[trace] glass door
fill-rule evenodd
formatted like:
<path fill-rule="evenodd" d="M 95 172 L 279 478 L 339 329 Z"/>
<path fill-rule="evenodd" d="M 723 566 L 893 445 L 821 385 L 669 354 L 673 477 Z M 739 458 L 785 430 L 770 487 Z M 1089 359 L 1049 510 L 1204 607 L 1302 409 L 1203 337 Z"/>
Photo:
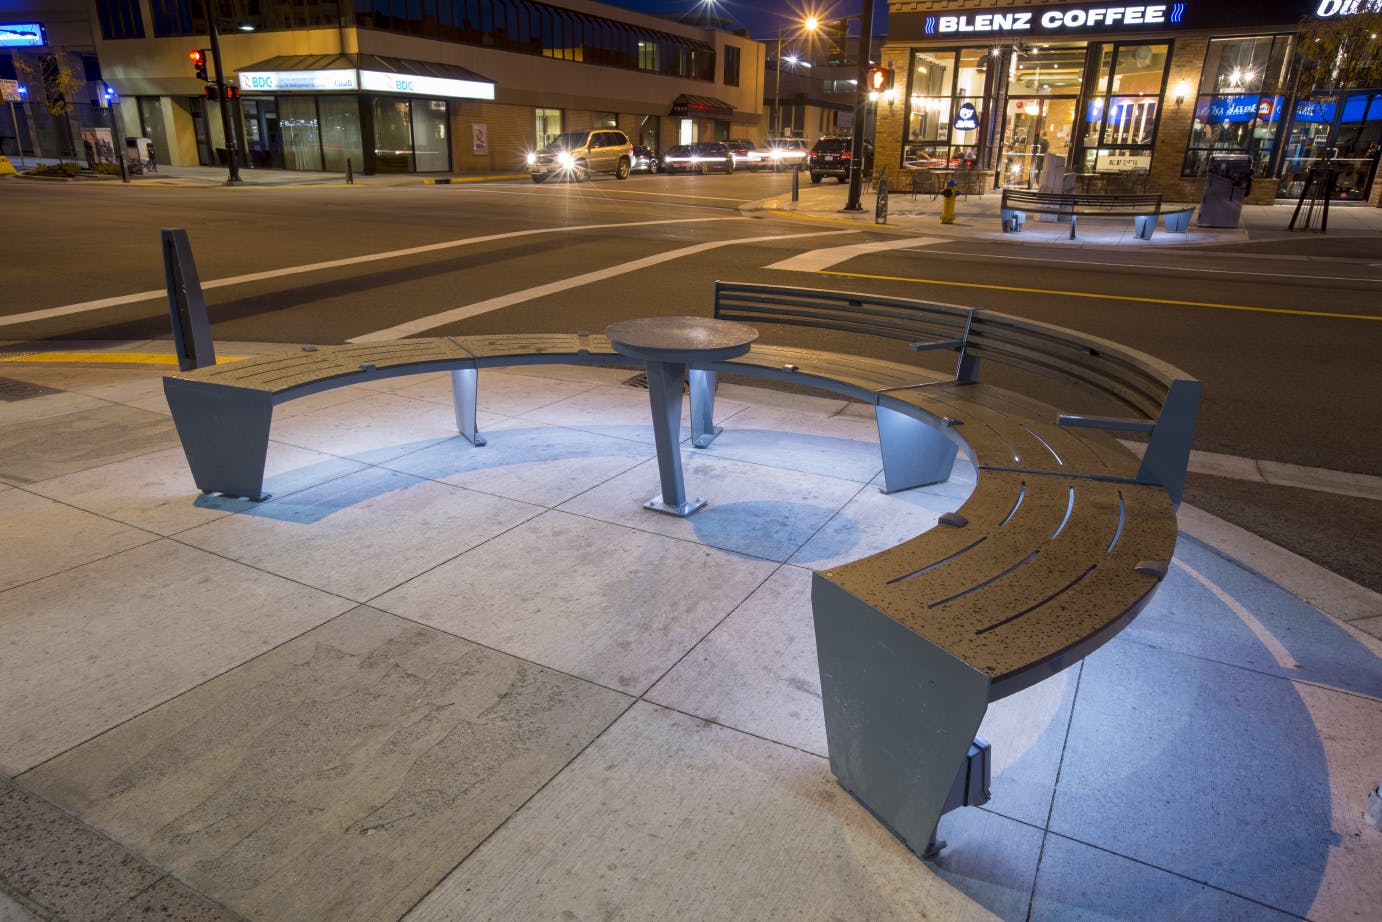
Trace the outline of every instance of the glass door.
<path fill-rule="evenodd" d="M 1004 187 L 1033 188 L 1038 186 L 1047 153 L 1066 157 L 1070 151 L 1074 122 L 1075 102 L 1074 98 L 1013 98 L 1009 97 L 1000 153 L 1001 183 Z"/>

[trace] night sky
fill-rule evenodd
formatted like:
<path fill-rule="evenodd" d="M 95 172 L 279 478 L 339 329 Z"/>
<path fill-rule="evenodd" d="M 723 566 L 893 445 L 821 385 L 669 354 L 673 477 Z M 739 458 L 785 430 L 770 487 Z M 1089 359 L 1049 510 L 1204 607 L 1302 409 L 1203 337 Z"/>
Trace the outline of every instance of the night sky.
<path fill-rule="evenodd" d="M 753 37 L 763 39 L 775 37 L 780 23 L 789 31 L 809 15 L 814 14 L 823 19 L 857 16 L 862 10 L 863 0 L 751 0 L 715 0 L 715 6 L 721 15 L 734 20 L 748 29 Z M 612 5 L 663 16 L 679 14 L 691 10 L 700 5 L 698 0 L 602 0 Z M 886 30 L 887 0 L 875 0 L 873 31 L 876 35 Z M 857 33 L 857 25 L 851 29 Z"/>

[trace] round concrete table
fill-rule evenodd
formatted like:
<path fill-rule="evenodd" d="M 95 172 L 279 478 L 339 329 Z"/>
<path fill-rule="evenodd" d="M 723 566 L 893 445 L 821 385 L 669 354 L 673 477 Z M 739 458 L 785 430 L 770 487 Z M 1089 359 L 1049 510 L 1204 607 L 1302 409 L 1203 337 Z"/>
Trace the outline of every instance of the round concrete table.
<path fill-rule="evenodd" d="M 626 320 L 608 326 L 604 332 L 618 353 L 645 361 L 662 493 L 644 504 L 644 508 L 685 517 L 707 504 L 704 499 L 687 500 L 680 454 L 680 422 L 682 403 L 682 384 L 690 364 L 722 361 L 745 354 L 758 335 L 757 330 L 747 324 L 704 317 L 673 316 Z"/>

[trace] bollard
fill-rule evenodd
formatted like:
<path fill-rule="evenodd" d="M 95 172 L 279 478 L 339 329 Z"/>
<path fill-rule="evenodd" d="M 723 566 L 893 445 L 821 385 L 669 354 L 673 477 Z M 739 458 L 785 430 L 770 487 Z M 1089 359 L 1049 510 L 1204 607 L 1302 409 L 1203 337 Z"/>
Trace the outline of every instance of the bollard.
<path fill-rule="evenodd" d="M 875 224 L 887 224 L 889 201 L 889 190 L 887 176 L 883 175 L 878 182 L 875 210 Z"/>
<path fill-rule="evenodd" d="M 953 224 L 955 220 L 956 184 L 954 180 L 950 178 L 941 193 L 943 200 L 941 214 L 941 224 Z"/>
<path fill-rule="evenodd" d="M 800 166 L 796 165 L 792 172 L 791 196 L 791 200 L 794 204 L 799 201 L 799 188 Z"/>
<path fill-rule="evenodd" d="M 353 161 L 349 158 L 347 159 L 346 182 L 348 184 L 354 184 L 353 171 Z"/>
<path fill-rule="evenodd" d="M 180 371 L 187 371 L 216 364 L 208 317 L 198 275 L 192 255 L 186 230 L 181 228 L 166 228 L 161 231 L 164 252 L 165 274 L 172 330 Z"/>

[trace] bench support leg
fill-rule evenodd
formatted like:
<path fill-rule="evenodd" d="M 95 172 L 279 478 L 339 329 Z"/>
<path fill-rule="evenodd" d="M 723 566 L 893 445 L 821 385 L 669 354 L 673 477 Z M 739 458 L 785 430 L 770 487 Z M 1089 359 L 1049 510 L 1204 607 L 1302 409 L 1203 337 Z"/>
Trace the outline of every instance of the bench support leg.
<path fill-rule="evenodd" d="M 875 408 L 884 472 L 884 494 L 945 481 L 950 477 L 957 453 L 956 444 L 928 425 L 907 415 L 879 404 Z"/>
<path fill-rule="evenodd" d="M 200 490 L 256 500 L 266 499 L 263 484 L 273 405 L 268 393 L 164 378 L 165 395 L 196 486 Z"/>
<path fill-rule="evenodd" d="M 988 678 L 832 583 L 824 573 L 813 573 L 812 602 L 831 770 L 841 784 L 915 853 L 925 852 L 956 785 L 956 778 L 970 766 L 969 754 L 988 702 Z"/>
<path fill-rule="evenodd" d="M 714 401 L 717 385 L 717 372 L 691 368 L 688 373 L 688 388 L 690 396 L 692 441 L 695 448 L 707 448 L 722 429 L 715 426 L 713 421 Z"/>
<path fill-rule="evenodd" d="M 486 439 L 478 433 L 477 406 L 478 368 L 464 368 L 451 371 L 456 422 L 458 431 L 476 447 L 486 445 Z"/>

